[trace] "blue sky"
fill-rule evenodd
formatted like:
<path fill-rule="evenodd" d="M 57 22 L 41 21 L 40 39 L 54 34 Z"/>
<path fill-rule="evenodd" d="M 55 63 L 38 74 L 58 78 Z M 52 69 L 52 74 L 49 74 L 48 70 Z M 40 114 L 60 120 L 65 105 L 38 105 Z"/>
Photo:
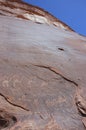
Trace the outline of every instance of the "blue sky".
<path fill-rule="evenodd" d="M 29 3 L 33 5 L 37 5 L 37 6 L 41 7 L 46 10 L 52 14 L 56 17 L 60 19 L 60 20 L 64 22 L 77 32 L 80 34 L 85 35 L 86 37 L 86 0 L 22 0 Z"/>

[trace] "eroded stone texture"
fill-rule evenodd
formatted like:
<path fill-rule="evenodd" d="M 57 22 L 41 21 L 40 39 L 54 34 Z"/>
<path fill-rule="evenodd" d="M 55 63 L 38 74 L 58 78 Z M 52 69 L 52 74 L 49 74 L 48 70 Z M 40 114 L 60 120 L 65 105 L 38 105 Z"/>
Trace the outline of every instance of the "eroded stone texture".
<path fill-rule="evenodd" d="M 0 130 L 85 130 L 86 128 L 86 68 L 86 38 L 75 33 L 75 32 L 63 30 L 52 25 L 42 24 L 33 23 L 32 21 L 28 21 L 24 19 L 21 19 L 14 17 L 0 15 Z"/>
<path fill-rule="evenodd" d="M 66 30 L 73 31 L 70 27 L 58 19 L 56 18 L 46 11 L 45 11 L 42 9 L 38 7 L 34 6 L 31 5 L 24 2 L 20 0 L 0 0 L 0 14 L 2 15 L 14 17 L 22 19 L 30 20 L 34 22 L 42 24 L 46 24 L 51 25 L 51 24 L 59 28 Z"/>

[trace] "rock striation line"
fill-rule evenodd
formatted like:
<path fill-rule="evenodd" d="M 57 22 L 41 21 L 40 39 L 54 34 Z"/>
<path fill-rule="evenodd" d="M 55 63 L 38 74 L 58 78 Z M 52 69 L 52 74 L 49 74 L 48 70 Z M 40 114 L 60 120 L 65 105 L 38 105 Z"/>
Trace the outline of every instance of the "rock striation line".
<path fill-rule="evenodd" d="M 20 105 L 14 103 L 9 100 L 6 96 L 1 93 L 0 92 L 0 96 L 1 96 L 9 103 L 14 106 L 22 109 L 26 111 L 30 111 L 30 110 Z"/>
<path fill-rule="evenodd" d="M 47 69 L 55 73 L 56 74 L 57 74 L 67 81 L 73 83 L 77 88 L 78 86 L 78 84 L 76 82 L 69 79 L 64 76 L 58 71 L 57 70 L 56 68 L 50 66 L 38 65 L 33 65 L 35 66 Z"/>
<path fill-rule="evenodd" d="M 57 74 L 63 78 L 65 80 L 73 84 L 77 87 L 76 90 L 75 103 L 79 112 L 80 112 L 83 117 L 86 117 L 86 101 L 80 96 L 79 92 L 79 88 L 77 83 L 76 82 L 69 79 L 63 76 L 62 74 L 58 72 L 56 68 L 49 66 L 39 65 L 35 65 L 35 66 L 47 69 L 55 73 L 56 74 Z"/>

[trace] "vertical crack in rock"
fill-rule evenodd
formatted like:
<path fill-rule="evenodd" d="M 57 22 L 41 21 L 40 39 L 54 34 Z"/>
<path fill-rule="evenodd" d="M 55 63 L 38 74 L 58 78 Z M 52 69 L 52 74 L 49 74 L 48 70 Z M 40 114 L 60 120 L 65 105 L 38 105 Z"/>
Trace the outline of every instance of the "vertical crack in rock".
<path fill-rule="evenodd" d="M 6 96 L 1 93 L 0 92 L 0 96 L 1 96 L 9 103 L 14 106 L 22 109 L 26 111 L 30 111 L 30 110 L 20 105 L 14 103 L 9 100 Z"/>

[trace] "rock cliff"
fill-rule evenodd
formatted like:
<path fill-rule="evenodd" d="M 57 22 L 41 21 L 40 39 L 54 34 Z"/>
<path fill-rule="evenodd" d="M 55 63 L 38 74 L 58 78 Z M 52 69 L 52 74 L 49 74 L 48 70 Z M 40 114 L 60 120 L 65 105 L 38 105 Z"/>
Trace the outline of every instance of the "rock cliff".
<path fill-rule="evenodd" d="M 86 130 L 86 37 L 81 36 L 76 33 L 68 26 L 45 11 L 39 8 L 25 3 L 19 0 L 0 0 L 0 130 Z"/>

